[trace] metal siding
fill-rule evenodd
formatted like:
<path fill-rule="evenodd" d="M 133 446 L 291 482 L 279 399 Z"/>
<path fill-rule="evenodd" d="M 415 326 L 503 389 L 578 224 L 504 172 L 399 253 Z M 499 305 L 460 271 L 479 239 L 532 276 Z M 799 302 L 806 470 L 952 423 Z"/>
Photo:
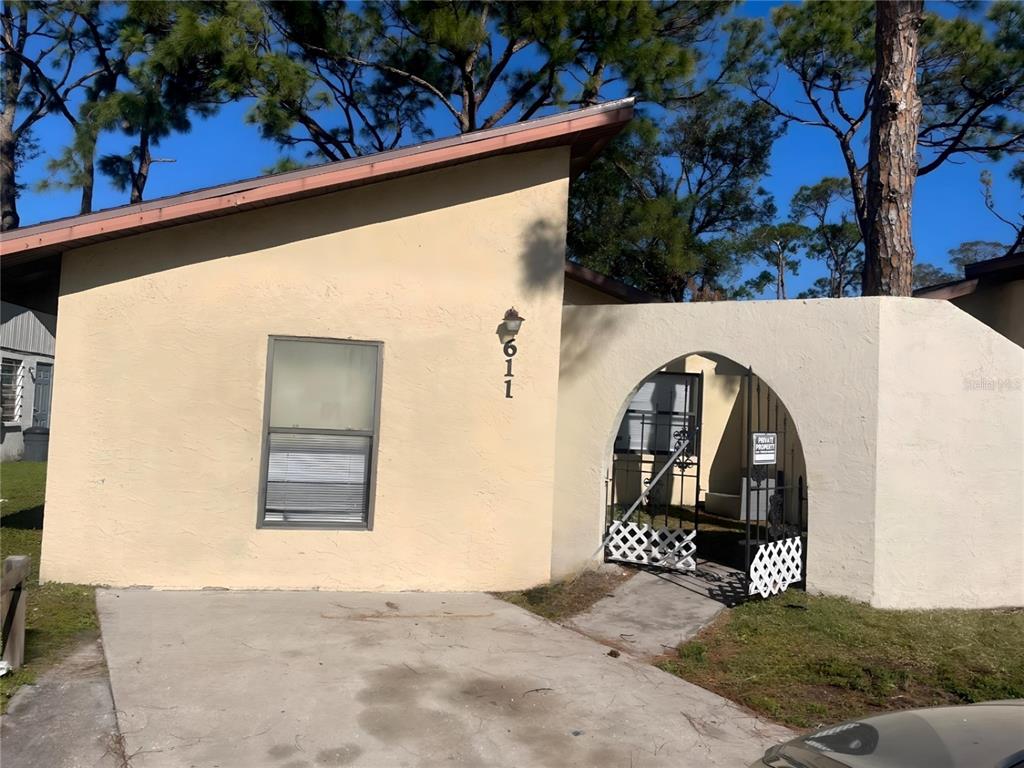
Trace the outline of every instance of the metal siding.
<path fill-rule="evenodd" d="M 56 316 L 32 310 L 4 301 L 0 313 L 2 320 L 0 324 L 0 345 L 5 349 L 38 355 L 53 357 L 55 352 Z"/>

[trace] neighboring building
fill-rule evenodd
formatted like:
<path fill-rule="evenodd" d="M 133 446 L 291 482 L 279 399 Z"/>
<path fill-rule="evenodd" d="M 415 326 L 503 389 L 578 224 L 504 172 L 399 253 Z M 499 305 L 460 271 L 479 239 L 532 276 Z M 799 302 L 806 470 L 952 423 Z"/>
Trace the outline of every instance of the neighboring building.
<path fill-rule="evenodd" d="M 565 265 L 565 282 L 563 298 L 563 305 L 570 306 L 601 305 L 625 303 L 653 303 L 661 300 L 649 294 L 575 263 L 567 261 Z"/>
<path fill-rule="evenodd" d="M 947 300 L 1019 345 L 1024 347 L 1024 252 L 1013 255 L 987 260 L 966 265 L 964 279 L 918 289 L 914 293 L 914 297 Z"/>
<path fill-rule="evenodd" d="M 56 322 L 56 316 L 3 301 L 0 305 L 0 351 L 2 355 L 2 368 L 0 372 L 0 401 L 2 405 L 2 436 L 0 440 L 0 457 L 4 462 L 23 459 L 27 435 L 29 442 L 29 458 L 43 459 L 50 426 L 50 411 L 52 392 Z"/>
<path fill-rule="evenodd" d="M 879 298 L 776 302 L 648 303 L 637 291 L 564 260 L 569 182 L 632 117 L 628 100 L 412 147 L 15 230 L 1 236 L 4 297 L 59 317 L 41 571 L 42 579 L 123 586 L 376 590 L 505 590 L 532 586 L 583 568 L 601 553 L 607 509 L 605 494 L 617 436 L 632 397 L 655 373 L 705 374 L 702 497 L 738 487 L 752 435 L 778 435 L 779 460 L 762 460 L 764 485 L 801 483 L 801 532 L 807 543 L 806 587 L 891 607 L 1024 605 L 1024 393 L 1024 350 L 944 302 Z M 968 372 L 977 370 L 1000 384 L 966 391 Z M 664 445 L 639 441 L 637 451 L 663 451 Z"/>

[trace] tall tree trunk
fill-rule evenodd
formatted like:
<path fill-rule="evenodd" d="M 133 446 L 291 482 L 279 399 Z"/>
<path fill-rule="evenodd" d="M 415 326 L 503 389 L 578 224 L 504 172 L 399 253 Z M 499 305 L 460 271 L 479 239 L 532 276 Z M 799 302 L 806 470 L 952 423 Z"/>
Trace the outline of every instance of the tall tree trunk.
<path fill-rule="evenodd" d="M 917 171 L 917 140 L 922 104 L 917 92 L 918 31 L 923 19 L 923 0 L 879 0 L 876 4 L 875 74 L 877 89 L 872 110 L 868 177 L 866 250 L 862 286 L 864 295 L 911 296 L 914 251 L 911 233 L 911 205 Z"/>
<path fill-rule="evenodd" d="M 142 201 L 145 187 L 147 182 L 152 160 L 150 150 L 149 133 L 145 129 L 140 133 L 138 169 L 132 175 L 131 184 L 130 204 L 138 203 Z"/>
<path fill-rule="evenodd" d="M 80 214 L 84 215 L 92 212 L 95 174 L 94 166 L 90 159 L 90 163 L 85 170 L 85 176 L 81 187 L 80 210 Z"/>
<path fill-rule="evenodd" d="M 88 131 L 87 139 L 81 148 L 81 158 L 83 173 L 81 189 L 80 214 L 87 214 L 92 212 L 95 180 L 95 152 L 98 130 L 90 123 L 87 128 L 78 129 Z"/>
<path fill-rule="evenodd" d="M 784 252 L 781 251 L 777 259 L 777 300 L 786 300 L 785 276 L 786 262 Z"/>
<path fill-rule="evenodd" d="M 16 168 L 15 156 L 17 149 L 17 142 L 13 132 L 14 110 L 14 104 L 6 105 L 0 117 L 0 231 L 6 231 L 18 227 L 20 220 L 17 208 Z"/>
<path fill-rule="evenodd" d="M 846 139 L 841 139 L 839 143 L 847 169 L 848 176 L 851 185 L 850 190 L 852 198 L 854 214 L 862 238 L 866 238 L 866 234 L 868 227 L 867 205 L 864 174 L 862 167 L 858 165 L 853 145 L 853 136 Z"/>
<path fill-rule="evenodd" d="M 2 111 L 0 115 L 0 232 L 15 228 L 21 223 L 17 210 L 16 159 L 18 148 L 18 137 L 15 130 L 16 107 L 20 96 L 21 60 L 16 54 L 24 49 L 24 16 L 28 11 L 23 6 L 20 34 L 14 44 L 16 50 L 5 45 L 0 74 L 0 87 L 2 91 Z M 4 2 L 0 13 L 3 19 L 3 30 L 5 38 L 13 36 L 16 27 L 11 3 Z"/>

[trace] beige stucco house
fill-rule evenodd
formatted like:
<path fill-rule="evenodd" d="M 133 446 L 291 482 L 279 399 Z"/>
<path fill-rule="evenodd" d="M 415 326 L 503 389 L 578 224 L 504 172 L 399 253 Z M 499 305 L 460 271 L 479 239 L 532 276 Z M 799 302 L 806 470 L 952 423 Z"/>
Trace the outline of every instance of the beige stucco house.
<path fill-rule="evenodd" d="M 736 407 L 728 376 L 750 369 L 777 394 L 799 438 L 807 496 L 807 588 L 896 607 L 1024 605 L 1024 350 L 946 302 L 871 299 L 678 305 L 647 303 L 633 290 L 564 261 L 568 182 L 631 117 L 632 103 L 624 101 L 390 152 L 35 226 L 2 236 L 4 287 L 42 304 L 51 285 L 58 321 L 41 578 L 45 580 L 158 587 L 383 590 L 501 590 L 530 586 L 576 571 L 599 558 L 607 511 L 604 496 L 616 433 L 632 396 L 647 378 L 681 360 L 685 370 L 722 367 L 721 409 Z M 971 391 L 965 383 L 976 369 L 1004 385 Z"/>

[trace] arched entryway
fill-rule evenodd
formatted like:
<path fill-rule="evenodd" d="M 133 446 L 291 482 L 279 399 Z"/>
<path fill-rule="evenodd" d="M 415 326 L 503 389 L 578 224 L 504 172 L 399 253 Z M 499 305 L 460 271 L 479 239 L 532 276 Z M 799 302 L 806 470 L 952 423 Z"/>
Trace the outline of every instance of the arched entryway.
<path fill-rule="evenodd" d="M 875 385 L 870 366 L 878 348 L 856 334 L 863 321 L 856 310 L 839 322 L 835 313 L 820 302 L 745 303 L 567 307 L 563 312 L 552 544 L 552 577 L 568 576 L 603 558 L 602 542 L 607 529 L 606 481 L 616 433 L 633 393 L 646 378 L 679 358 L 704 352 L 715 366 L 724 360 L 736 365 L 736 375 L 750 368 L 784 404 L 799 436 L 806 465 L 808 589 L 845 594 L 860 600 L 870 598 L 870 561 L 860 555 L 873 547 L 873 530 L 857 511 L 874 508 L 875 490 L 870 480 L 876 467 L 873 447 L 877 428 L 871 418 Z M 807 334 L 807 327 L 827 328 L 829 333 Z M 709 464 L 707 471 L 721 481 L 718 470 Z M 718 493 L 720 486 L 709 483 L 705 488 Z"/>
<path fill-rule="evenodd" d="M 605 474 L 605 558 L 728 582 L 732 599 L 738 591 L 771 594 L 804 581 L 807 521 L 806 470 L 802 447 L 792 416 L 780 398 L 755 372 L 721 355 L 701 351 L 676 358 L 644 378 L 632 391 L 615 426 Z"/>

